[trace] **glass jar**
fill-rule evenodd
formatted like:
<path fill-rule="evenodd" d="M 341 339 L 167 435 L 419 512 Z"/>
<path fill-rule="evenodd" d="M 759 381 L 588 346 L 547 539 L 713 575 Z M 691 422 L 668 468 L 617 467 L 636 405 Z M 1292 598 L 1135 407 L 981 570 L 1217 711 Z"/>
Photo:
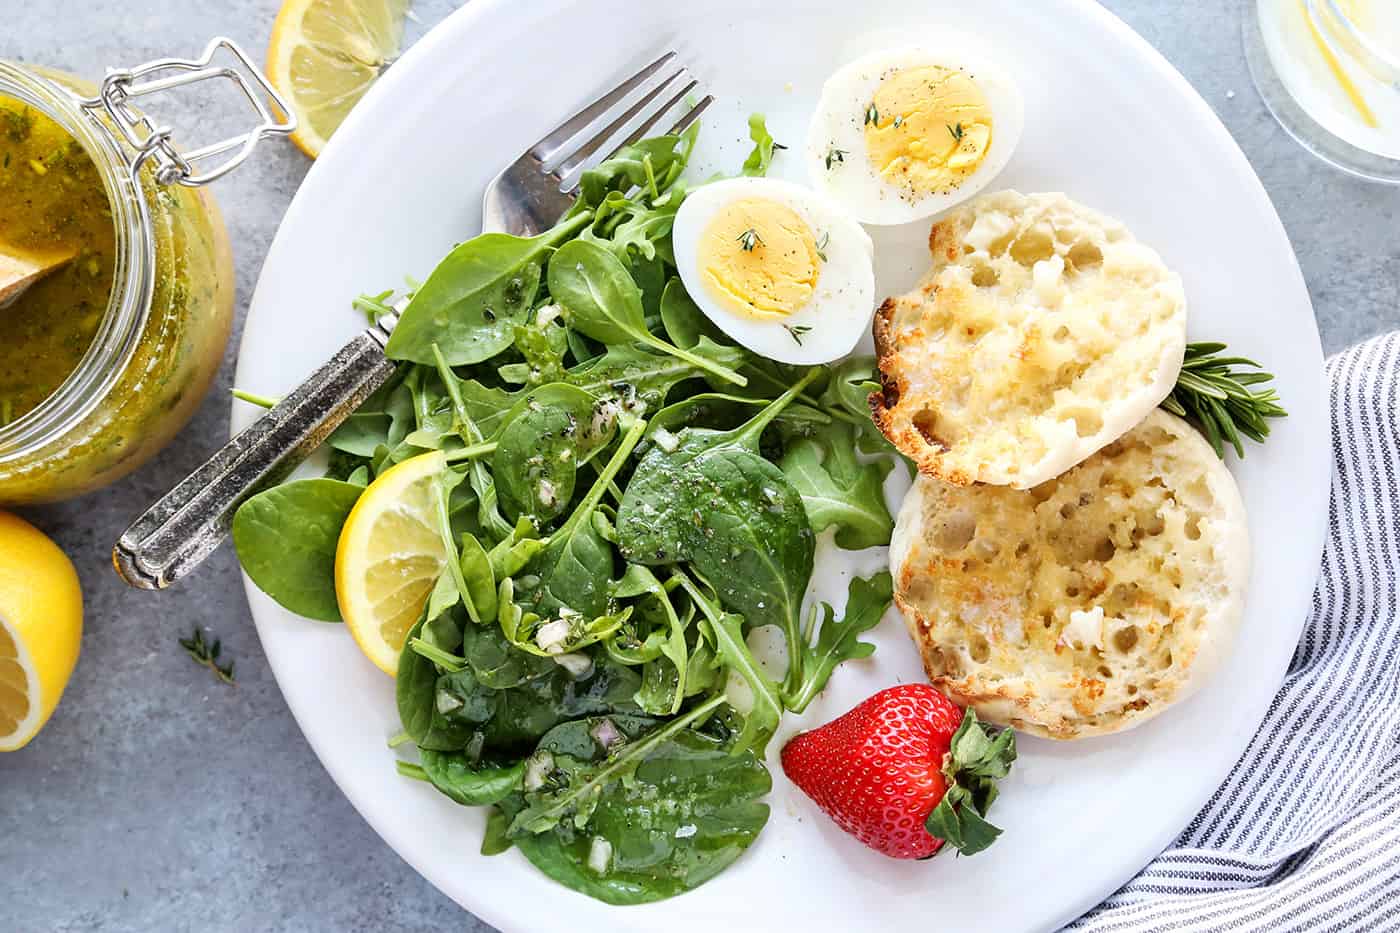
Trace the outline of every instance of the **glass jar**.
<path fill-rule="evenodd" d="M 264 102 L 271 98 L 284 113 L 290 113 L 247 56 L 227 39 L 217 39 L 199 60 L 167 60 L 109 74 L 100 87 L 87 86 L 71 76 L 0 61 L 0 97 L 33 109 L 57 124 L 87 155 L 99 176 L 113 223 L 112 285 L 107 304 L 84 354 L 63 381 L 31 409 L 0 425 L 0 504 L 26 504 L 64 499 L 104 486 L 144 463 L 168 442 L 193 414 L 217 371 L 230 330 L 234 283 L 230 245 L 218 206 L 203 185 L 239 165 L 260 139 L 292 132 L 295 121 L 274 117 Z M 260 125 L 246 134 L 192 151 L 176 149 L 170 132 L 133 107 L 132 99 L 204 80 L 234 80 L 260 117 Z M 214 61 L 226 49 L 237 61 L 227 66 Z M 0 313 L 0 340 L 6 322 Z"/>

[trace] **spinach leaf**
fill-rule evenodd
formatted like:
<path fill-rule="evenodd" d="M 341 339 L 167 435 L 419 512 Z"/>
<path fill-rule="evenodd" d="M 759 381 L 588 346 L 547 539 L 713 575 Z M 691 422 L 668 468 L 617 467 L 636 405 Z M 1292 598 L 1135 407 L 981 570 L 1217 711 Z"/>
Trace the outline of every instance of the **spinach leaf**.
<path fill-rule="evenodd" d="M 430 729 L 434 704 L 434 695 L 438 673 L 434 663 L 408 646 L 421 635 L 425 620 L 421 619 L 408 631 L 405 646 L 400 654 L 395 683 L 396 704 L 403 730 L 419 745 Z"/>
<path fill-rule="evenodd" d="M 858 640 L 860 635 L 876 626 L 892 603 L 892 579 L 886 570 L 867 579 L 856 577 L 851 580 L 848 590 L 848 600 L 842 617 L 838 621 L 830 604 L 821 603 L 823 616 L 815 643 L 811 643 L 810 632 L 806 632 L 798 645 L 789 644 L 790 668 L 796 666 L 801 672 L 801 678 L 794 688 L 784 692 L 784 703 L 790 711 L 801 713 L 822 690 L 836 666 L 844 660 L 868 657 L 875 650 L 873 645 Z"/>
<path fill-rule="evenodd" d="M 523 760 L 510 765 L 489 765 L 479 762 L 473 763 L 464 752 L 456 751 L 448 752 L 420 749 L 421 766 L 430 782 L 439 790 L 457 803 L 469 806 L 482 806 L 496 803 L 519 788 L 525 765 Z"/>
<path fill-rule="evenodd" d="M 437 344 L 450 366 L 486 361 L 512 344 L 516 325 L 524 322 L 534 299 L 546 261 L 555 245 L 580 229 L 588 218 L 580 216 L 536 237 L 522 238 L 496 233 L 484 234 L 457 245 L 436 267 L 411 298 L 385 348 L 388 358 L 432 365 L 435 361 L 432 347 Z"/>
<path fill-rule="evenodd" d="M 609 588 L 614 572 L 613 546 L 598 532 L 593 515 L 616 475 L 645 431 L 646 423 L 638 419 L 624 435 L 587 495 L 561 527 L 550 536 L 549 543 L 525 568 L 525 574 L 534 579 L 528 586 L 523 576 L 521 599 L 541 616 L 550 616 L 566 608 L 590 618 L 608 615 Z"/>
<path fill-rule="evenodd" d="M 813 530 L 819 532 L 834 525 L 837 529 L 834 541 L 842 548 L 857 549 L 888 545 L 893 528 L 893 520 L 885 503 L 883 483 L 894 463 L 885 456 L 865 465 L 856 458 L 856 428 L 838 420 L 788 444 L 779 463 L 784 474 L 800 494 Z"/>
<path fill-rule="evenodd" d="M 621 261 L 610 251 L 584 240 L 573 240 L 559 249 L 550 264 L 548 281 L 551 295 L 565 310 L 570 327 L 606 344 L 618 344 L 636 341 L 683 360 L 720 378 L 738 385 L 746 384 L 745 378 L 727 367 L 718 365 L 695 353 L 672 345 L 647 330 L 641 291 Z"/>
<path fill-rule="evenodd" d="M 667 283 L 662 295 L 659 310 L 665 332 L 674 344 L 685 349 L 693 349 L 704 336 L 721 346 L 729 343 L 727 336 L 707 318 L 690 296 L 679 278 L 673 276 Z M 744 355 L 739 352 L 741 362 Z"/>
<path fill-rule="evenodd" d="M 748 121 L 750 137 L 754 144 L 752 151 L 743 163 L 742 170 L 744 176 L 765 176 L 770 166 L 775 148 L 782 149 L 787 148 L 776 143 L 767 128 L 764 115 L 760 113 L 752 113 Z"/>
<path fill-rule="evenodd" d="M 616 421 L 615 411 L 581 388 L 554 382 L 529 393 L 517 406 L 519 412 L 509 419 L 498 440 L 492 464 L 502 502 L 517 515 L 526 515 L 543 524 L 554 520 L 566 511 L 573 500 L 577 469 L 612 439 Z"/>
<path fill-rule="evenodd" d="M 264 491 L 243 502 L 236 513 L 231 531 L 240 562 L 255 584 L 282 606 L 302 616 L 325 621 L 341 621 L 334 585 L 334 561 L 341 528 L 364 488 L 351 483 L 324 478 L 293 481 Z"/>
<path fill-rule="evenodd" d="M 528 753 L 541 736 L 561 722 L 581 717 L 615 713 L 638 713 L 633 697 L 641 684 L 634 670 L 599 658 L 590 674 L 577 680 L 550 660 L 553 671 L 550 675 L 526 681 L 517 687 L 499 691 L 495 715 L 483 730 L 484 748 L 495 753 Z"/>
<path fill-rule="evenodd" d="M 619 550 L 628 561 L 652 565 L 688 561 L 703 575 L 715 581 L 721 605 L 743 616 L 749 625 L 780 624 L 792 643 L 798 638 L 800 605 L 811 575 L 814 557 L 814 536 L 800 497 L 778 468 L 757 453 L 762 431 L 816 376 L 811 372 L 747 423 L 729 432 L 687 428 L 666 447 L 658 445 L 644 455 L 627 487 L 618 511 Z"/>
<path fill-rule="evenodd" d="M 469 626 L 462 631 L 462 651 L 465 663 L 471 667 L 479 683 L 492 689 L 503 690 L 556 674 L 560 668 L 550 659 L 514 649 L 498 626 Z"/>
<path fill-rule="evenodd" d="M 388 438 L 391 426 L 391 420 L 388 412 L 360 410 L 350 415 L 327 439 L 327 443 L 332 449 L 362 457 L 368 458 L 373 456 L 376 448 L 381 445 L 388 445 Z"/>
<path fill-rule="evenodd" d="M 594 737 L 602 720 L 584 720 L 559 726 L 541 740 L 538 753 L 549 753 L 557 770 L 551 778 L 564 786 L 525 796 L 529 804 L 511 823 L 513 841 L 536 867 L 565 886 L 612 904 L 638 904 L 670 897 L 701 885 L 737 859 L 766 824 L 770 808 L 759 801 L 772 787 L 766 768 L 749 751 L 734 755 L 722 740 L 686 727 L 698 714 L 709 715 L 719 701 L 714 699 L 687 716 L 651 730 L 651 720 L 619 715 L 608 721 L 627 743 L 609 753 Z M 543 826 L 537 834 L 526 831 L 525 826 Z"/>

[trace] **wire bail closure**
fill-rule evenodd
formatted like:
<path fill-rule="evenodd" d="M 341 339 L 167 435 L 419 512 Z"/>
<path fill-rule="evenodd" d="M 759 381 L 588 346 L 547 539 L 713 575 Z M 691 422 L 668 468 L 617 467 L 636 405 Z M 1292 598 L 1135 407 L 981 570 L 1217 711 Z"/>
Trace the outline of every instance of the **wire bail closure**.
<path fill-rule="evenodd" d="M 199 187 L 216 180 L 242 164 L 262 140 L 290 135 L 298 126 L 291 107 L 242 48 L 228 37 L 217 37 L 209 43 L 200 59 L 159 59 L 129 69 L 111 70 L 102 82 L 96 97 L 80 101 L 84 109 L 105 114 L 130 148 L 136 153 L 132 171 L 138 171 L 149 158 L 155 161 L 155 179 L 162 184 L 176 183 L 188 187 Z M 260 120 L 252 130 L 190 151 L 180 151 L 172 141 L 173 128 L 158 124 L 131 105 L 130 100 L 204 81 L 228 78 L 240 89 Z M 234 61 L 228 64 L 214 63 L 221 50 L 226 50 Z M 232 155 L 206 168 L 200 164 L 232 151 Z M 269 97 L 283 117 L 275 115 L 267 102 Z"/>

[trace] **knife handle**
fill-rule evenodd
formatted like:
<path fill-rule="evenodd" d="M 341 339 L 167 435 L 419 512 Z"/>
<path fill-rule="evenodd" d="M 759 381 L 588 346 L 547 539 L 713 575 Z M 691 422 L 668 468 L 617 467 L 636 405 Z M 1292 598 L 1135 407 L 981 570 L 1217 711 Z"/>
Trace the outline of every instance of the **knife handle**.
<path fill-rule="evenodd" d="M 274 407 L 238 435 L 137 519 L 120 537 L 112 552 L 116 571 L 131 587 L 161 590 L 190 572 L 215 550 L 230 531 L 235 510 L 251 496 L 283 479 L 394 373 L 395 365 L 384 356 L 384 346 L 398 317 L 391 313 L 353 339 Z"/>

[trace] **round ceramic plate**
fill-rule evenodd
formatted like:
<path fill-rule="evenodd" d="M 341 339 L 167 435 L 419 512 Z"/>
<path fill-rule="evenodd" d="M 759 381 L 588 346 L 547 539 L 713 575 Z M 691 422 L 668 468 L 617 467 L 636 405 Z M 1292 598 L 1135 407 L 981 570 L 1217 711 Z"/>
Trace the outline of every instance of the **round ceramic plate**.
<path fill-rule="evenodd" d="M 747 149 L 745 115 L 763 110 L 776 137 L 794 148 L 778 155 L 773 174 L 803 181 L 800 148 L 822 81 L 836 67 L 863 52 L 953 30 L 972 35 L 1018 79 L 1026 99 L 1025 137 L 997 186 L 1061 191 L 1123 220 L 1181 273 L 1189 297 L 1191 338 L 1221 340 L 1272 368 L 1290 415 L 1244 462 L 1230 461 L 1248 504 L 1255 559 L 1247 613 L 1237 650 L 1203 692 L 1133 732 L 1066 744 L 1022 737 L 1020 759 L 992 814 L 1006 834 L 976 858 L 907 862 L 887 860 L 844 835 L 785 780 L 773 754 L 772 818 L 757 842 L 729 871 L 682 898 L 640 907 L 612 908 L 557 886 L 514 852 L 486 859 L 477 853 L 485 812 L 458 807 L 425 785 L 399 778 L 384 739 L 398 731 L 392 682 L 365 660 L 342 628 L 292 617 L 249 585 L 248 594 L 265 650 L 291 709 L 323 764 L 361 813 L 396 851 L 463 907 L 505 930 L 554 930 L 565 916 L 573 928 L 628 930 L 915 928 L 1047 930 L 1088 909 L 1136 872 L 1189 822 L 1244 749 L 1282 678 L 1308 609 L 1324 531 L 1330 445 L 1318 338 L 1304 284 L 1279 219 L 1245 159 L 1206 104 L 1146 42 L 1089 0 L 1022 2 L 719 0 L 667 3 L 474 0 L 407 53 L 354 112 L 302 185 L 272 246 L 248 317 L 237 376 L 239 387 L 273 395 L 286 391 L 363 324 L 350 300 L 424 276 L 451 245 L 477 232 L 482 188 L 494 173 L 585 101 L 671 46 L 719 99 L 705 119 L 698 168 L 735 170 Z M 883 686 L 922 677 L 915 652 L 893 612 L 877 631 L 875 656 L 838 669 L 825 695 L 800 720 L 790 716 L 773 749 L 795 730 L 825 722 Z M 927 223 L 875 231 L 880 293 L 893 294 L 911 285 L 926 263 Z M 878 551 L 825 555 L 818 575 L 839 607 L 845 576 L 877 569 L 885 555 Z M 242 428 L 255 413 L 237 404 L 233 427 Z"/>

